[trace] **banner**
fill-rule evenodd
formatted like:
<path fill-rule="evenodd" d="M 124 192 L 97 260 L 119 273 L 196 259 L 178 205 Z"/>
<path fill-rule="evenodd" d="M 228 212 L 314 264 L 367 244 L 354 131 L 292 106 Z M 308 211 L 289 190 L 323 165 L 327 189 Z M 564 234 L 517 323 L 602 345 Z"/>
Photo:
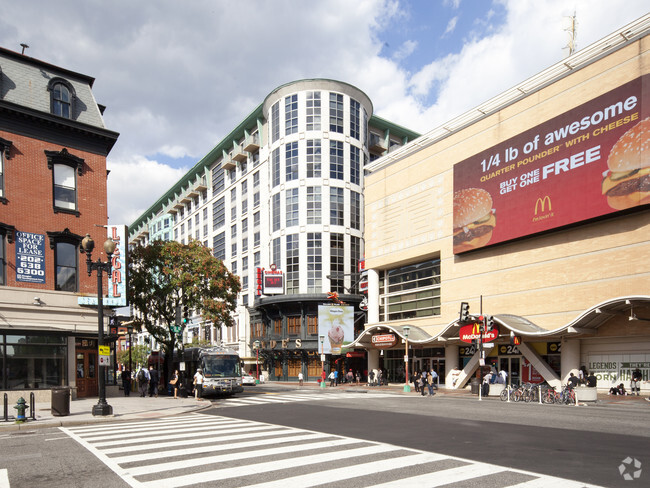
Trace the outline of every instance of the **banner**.
<path fill-rule="evenodd" d="M 463 161 L 454 166 L 454 254 L 576 223 L 650 202 L 650 170 L 647 141 L 650 134 L 650 105 L 646 102 L 650 85 L 650 75 L 645 75 Z"/>
<path fill-rule="evenodd" d="M 43 284 L 46 283 L 45 268 L 45 235 L 18 231 L 16 233 L 16 281 L 20 282 L 37 283 Z"/>
<path fill-rule="evenodd" d="M 350 306 L 326 305 L 318 305 L 318 331 L 319 339 L 323 336 L 322 351 L 323 354 L 329 354 L 340 355 L 345 344 L 351 343 L 354 339 L 354 307 Z"/>

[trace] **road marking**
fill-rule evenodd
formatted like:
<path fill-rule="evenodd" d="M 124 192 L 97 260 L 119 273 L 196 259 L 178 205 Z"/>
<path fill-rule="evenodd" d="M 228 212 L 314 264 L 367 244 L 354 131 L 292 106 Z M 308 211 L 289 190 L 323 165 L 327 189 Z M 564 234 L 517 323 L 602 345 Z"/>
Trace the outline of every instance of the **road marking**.
<path fill-rule="evenodd" d="M 6 469 L 0 469 L 0 488 L 10 488 L 10 486 L 8 476 L 8 470 Z"/>

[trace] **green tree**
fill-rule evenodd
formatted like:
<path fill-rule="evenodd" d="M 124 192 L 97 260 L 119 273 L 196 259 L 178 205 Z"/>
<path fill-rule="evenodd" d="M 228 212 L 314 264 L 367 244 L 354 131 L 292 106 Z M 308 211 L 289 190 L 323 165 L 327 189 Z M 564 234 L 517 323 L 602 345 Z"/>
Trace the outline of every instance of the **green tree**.
<path fill-rule="evenodd" d="M 136 368 L 138 364 L 140 365 L 144 365 L 147 363 L 148 353 L 148 347 L 145 345 L 133 345 L 133 348 L 131 350 L 131 357 L 132 367 Z M 117 352 L 117 362 L 128 367 L 129 365 L 129 350 L 128 349 Z"/>
<path fill-rule="evenodd" d="M 238 277 L 230 273 L 222 261 L 213 257 L 210 250 L 197 241 L 191 241 L 186 245 L 176 242 L 155 241 L 146 246 L 137 246 L 130 251 L 129 264 L 128 299 L 136 311 L 135 326 L 141 325 L 162 345 L 166 354 L 168 377 L 171 376 L 172 358 L 176 343 L 181 344 L 183 330 L 177 335 L 170 329 L 176 322 L 177 310 L 186 307 L 201 316 L 202 320 L 211 322 L 217 326 L 234 326 L 233 312 L 235 311 L 237 295 L 241 289 Z"/>

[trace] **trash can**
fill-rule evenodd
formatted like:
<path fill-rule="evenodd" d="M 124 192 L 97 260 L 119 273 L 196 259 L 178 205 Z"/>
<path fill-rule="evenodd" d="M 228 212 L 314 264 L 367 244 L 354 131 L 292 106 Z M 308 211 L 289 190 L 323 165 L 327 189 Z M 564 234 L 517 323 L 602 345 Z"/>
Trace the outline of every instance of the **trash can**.
<path fill-rule="evenodd" d="M 70 413 L 70 387 L 56 387 L 51 389 L 51 414 L 54 416 L 68 416 Z"/>
<path fill-rule="evenodd" d="M 470 383 L 471 390 L 471 394 L 479 395 L 480 382 L 478 378 L 471 378 Z"/>

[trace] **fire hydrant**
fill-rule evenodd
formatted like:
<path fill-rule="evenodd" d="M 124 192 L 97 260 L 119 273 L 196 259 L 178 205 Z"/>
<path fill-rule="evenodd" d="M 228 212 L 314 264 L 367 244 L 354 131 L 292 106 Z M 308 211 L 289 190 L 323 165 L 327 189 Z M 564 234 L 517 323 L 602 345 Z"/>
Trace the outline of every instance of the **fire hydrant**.
<path fill-rule="evenodd" d="M 18 422 L 22 422 L 26 420 L 25 413 L 26 407 L 28 407 L 24 398 L 20 397 L 17 401 L 17 405 L 13 407 L 17 410 L 16 417 L 16 421 Z"/>

